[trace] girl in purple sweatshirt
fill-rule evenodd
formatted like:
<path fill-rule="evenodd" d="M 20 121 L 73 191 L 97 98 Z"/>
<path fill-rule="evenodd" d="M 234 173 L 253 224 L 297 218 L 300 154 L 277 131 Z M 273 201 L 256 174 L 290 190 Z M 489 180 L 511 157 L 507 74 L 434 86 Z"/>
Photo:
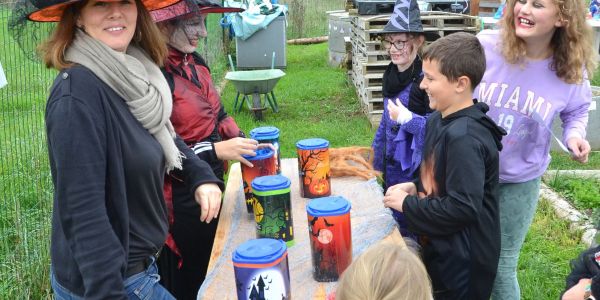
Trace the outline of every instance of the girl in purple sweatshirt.
<path fill-rule="evenodd" d="M 560 117 L 563 129 L 563 141 L 570 151 L 574 160 L 585 163 L 591 149 L 585 138 L 589 107 L 591 102 L 591 90 L 588 74 L 593 74 L 598 59 L 592 48 L 591 31 L 585 20 L 585 4 L 577 0 L 564 0 L 559 7 L 553 0 L 508 0 L 500 30 L 486 30 L 477 35 L 485 49 L 487 69 L 482 81 L 474 93 L 474 97 L 490 106 L 488 115 L 507 131 L 508 135 L 502 140 L 503 148 L 500 154 L 500 202 L 501 254 L 492 299 L 520 299 L 520 292 L 516 276 L 516 269 L 520 250 L 536 209 L 539 195 L 540 180 L 550 161 L 549 155 L 551 134 L 549 130 L 555 117 Z"/>

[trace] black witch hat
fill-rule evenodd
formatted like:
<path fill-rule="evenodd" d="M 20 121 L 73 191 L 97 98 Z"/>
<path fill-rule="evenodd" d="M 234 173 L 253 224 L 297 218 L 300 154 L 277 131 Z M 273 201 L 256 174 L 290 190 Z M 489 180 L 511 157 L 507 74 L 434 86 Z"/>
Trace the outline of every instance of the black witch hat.
<path fill-rule="evenodd" d="M 387 33 L 423 33 L 423 27 L 421 22 L 420 11 L 416 0 L 397 0 L 393 10 L 393 14 L 391 16 L 389 21 L 380 33 L 384 34 Z"/>

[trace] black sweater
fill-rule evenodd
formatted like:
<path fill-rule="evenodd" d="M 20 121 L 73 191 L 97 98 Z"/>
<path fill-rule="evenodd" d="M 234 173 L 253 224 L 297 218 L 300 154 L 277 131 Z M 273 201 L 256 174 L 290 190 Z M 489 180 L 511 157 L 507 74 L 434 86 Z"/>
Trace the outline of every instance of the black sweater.
<path fill-rule="evenodd" d="M 123 283 L 127 269 L 139 263 L 158 250 L 165 242 L 168 227 L 166 206 L 163 198 L 164 156 L 161 146 L 145 128 L 132 115 L 123 99 L 85 67 L 76 66 L 60 72 L 52 87 L 46 110 L 46 120 L 49 156 L 54 189 L 54 201 L 52 217 L 51 254 L 52 268 L 58 282 L 71 291 L 88 299 L 127 299 Z M 207 164 L 196 157 L 181 139 L 176 139 L 177 146 L 188 158 L 183 161 L 184 170 L 177 175 L 190 183 L 191 193 L 202 183 L 216 183 L 223 187 L 223 183 L 215 177 Z"/>
<path fill-rule="evenodd" d="M 592 294 L 596 299 L 600 299 L 600 246 L 596 246 L 588 249 L 581 253 L 578 258 L 571 261 L 571 272 L 566 279 L 566 288 L 563 294 L 574 286 L 578 284 L 579 280 L 584 279 L 592 279 Z"/>
<path fill-rule="evenodd" d="M 498 209 L 499 151 L 502 146 L 500 141 L 505 132 L 486 116 L 487 106 L 483 102 L 477 104 L 442 118 L 440 112 L 434 112 L 428 119 L 423 161 L 432 153 L 434 158 L 433 178 L 437 185 L 436 195 L 420 199 L 415 196 L 408 196 L 402 206 L 410 231 L 423 236 L 423 259 L 432 281 L 435 299 L 489 299 L 498 264 L 500 247 L 500 234 Z M 421 186 L 420 178 L 416 183 Z M 420 168 L 427 168 L 423 163 Z"/>

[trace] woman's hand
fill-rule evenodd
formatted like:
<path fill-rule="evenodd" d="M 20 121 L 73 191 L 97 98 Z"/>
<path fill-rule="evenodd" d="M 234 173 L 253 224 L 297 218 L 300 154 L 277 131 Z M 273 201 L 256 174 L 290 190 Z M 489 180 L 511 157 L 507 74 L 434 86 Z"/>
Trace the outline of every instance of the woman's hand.
<path fill-rule="evenodd" d="M 412 119 L 412 112 L 409 111 L 401 102 L 397 97 L 395 100 L 395 105 L 391 98 L 388 100 L 387 105 L 388 112 L 391 119 L 401 124 L 401 125 L 406 123 Z"/>
<path fill-rule="evenodd" d="M 201 222 L 209 223 L 218 216 L 221 204 L 221 199 L 222 193 L 220 189 L 217 184 L 211 183 L 206 183 L 208 184 L 203 184 L 197 187 L 194 194 L 196 202 L 200 205 L 201 209 L 201 213 L 200 218 Z"/>
<path fill-rule="evenodd" d="M 227 140 L 215 143 L 214 146 L 217 157 L 221 160 L 234 160 L 239 161 L 244 164 L 250 167 L 253 167 L 253 164 L 244 158 L 242 155 L 255 156 L 257 148 L 263 148 L 268 147 L 275 150 L 272 144 L 259 144 L 258 141 L 251 139 L 238 137 Z"/>
<path fill-rule="evenodd" d="M 576 137 L 572 137 L 567 140 L 567 146 L 572 152 L 572 159 L 581 163 L 587 163 L 589 154 L 591 150 L 591 148 L 588 141 L 582 138 Z"/>

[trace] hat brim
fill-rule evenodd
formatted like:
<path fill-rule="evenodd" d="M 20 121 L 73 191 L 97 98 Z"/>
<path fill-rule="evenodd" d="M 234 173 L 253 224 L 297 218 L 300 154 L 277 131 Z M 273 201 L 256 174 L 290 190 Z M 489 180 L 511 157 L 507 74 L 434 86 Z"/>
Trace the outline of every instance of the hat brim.
<path fill-rule="evenodd" d="M 393 34 L 403 33 L 410 34 L 420 34 L 425 36 L 425 40 L 430 41 L 434 41 L 440 38 L 441 37 L 437 32 L 433 31 L 408 31 L 402 30 L 392 31 L 388 31 L 380 30 L 382 31 L 372 32 L 378 35 Z"/>
<path fill-rule="evenodd" d="M 32 21 L 41 22 L 59 22 L 61 19 L 64 11 L 67 6 L 83 0 L 67 0 L 66 2 L 54 5 L 49 6 L 35 11 L 28 15 L 28 19 Z M 150 11 L 160 9 L 174 4 L 182 0 L 141 0 L 147 10 Z"/>
<path fill-rule="evenodd" d="M 214 6 L 208 6 L 200 7 L 196 10 L 190 9 L 186 1 L 184 0 L 168 7 L 161 9 L 153 11 L 150 13 L 155 23 L 171 20 L 177 18 L 182 18 L 191 16 L 194 14 L 225 13 L 232 13 L 241 12 L 245 10 L 241 8 L 230 7 Z"/>

